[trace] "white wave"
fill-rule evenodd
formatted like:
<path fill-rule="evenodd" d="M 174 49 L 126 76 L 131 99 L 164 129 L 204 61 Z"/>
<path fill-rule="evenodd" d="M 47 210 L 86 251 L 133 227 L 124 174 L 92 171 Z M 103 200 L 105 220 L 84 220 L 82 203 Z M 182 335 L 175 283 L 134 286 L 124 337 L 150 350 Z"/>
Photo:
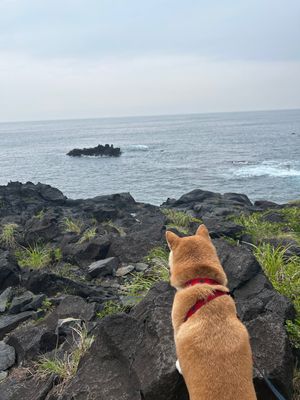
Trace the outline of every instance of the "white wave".
<path fill-rule="evenodd" d="M 270 161 L 265 161 L 257 165 L 246 165 L 232 171 L 236 176 L 241 177 L 258 177 L 262 176 L 285 177 L 295 177 L 300 176 L 300 169 L 296 168 L 289 163 L 285 162 L 286 163 L 277 163 Z"/>
<path fill-rule="evenodd" d="M 125 150 L 130 151 L 148 151 L 149 149 L 150 148 L 146 145 L 136 144 L 138 145 L 129 145 L 124 147 Z"/>

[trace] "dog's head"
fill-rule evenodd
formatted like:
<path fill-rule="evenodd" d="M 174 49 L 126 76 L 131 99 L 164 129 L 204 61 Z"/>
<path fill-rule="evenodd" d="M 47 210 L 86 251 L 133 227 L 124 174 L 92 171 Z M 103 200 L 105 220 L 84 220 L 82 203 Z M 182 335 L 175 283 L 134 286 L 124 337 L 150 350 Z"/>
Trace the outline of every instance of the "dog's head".
<path fill-rule="evenodd" d="M 166 231 L 166 238 L 170 251 L 169 262 L 171 275 L 170 279 L 171 285 L 179 289 L 183 287 L 188 280 L 200 277 L 212 278 L 222 285 L 227 285 L 227 280 L 226 275 L 221 265 L 215 248 L 212 242 L 207 229 L 203 224 L 199 226 L 195 235 L 181 238 L 171 231 Z"/>

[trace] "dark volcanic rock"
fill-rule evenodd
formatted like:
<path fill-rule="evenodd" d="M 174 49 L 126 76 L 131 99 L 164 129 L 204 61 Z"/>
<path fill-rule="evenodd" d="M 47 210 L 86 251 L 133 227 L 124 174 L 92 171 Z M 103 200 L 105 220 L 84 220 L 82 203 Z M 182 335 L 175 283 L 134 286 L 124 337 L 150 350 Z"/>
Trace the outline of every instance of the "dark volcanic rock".
<path fill-rule="evenodd" d="M 11 257 L 8 251 L 2 252 L 0 249 L 0 290 L 3 290 L 9 287 L 9 286 L 13 286 L 18 284 L 20 280 L 20 268 L 19 268 Z"/>
<path fill-rule="evenodd" d="M 111 257 L 106 259 L 97 261 L 91 264 L 88 268 L 88 275 L 92 278 L 109 275 L 114 275 L 114 274 L 116 270 L 119 265 L 119 263 L 118 259 L 114 257 Z"/>
<path fill-rule="evenodd" d="M 11 367 L 15 362 L 15 348 L 2 341 L 0 341 L 0 371 L 3 371 Z"/>
<path fill-rule="evenodd" d="M 82 266 L 87 266 L 91 261 L 95 260 L 104 259 L 106 256 L 110 247 L 111 243 L 107 236 L 103 236 L 101 237 L 97 237 L 89 241 L 81 243 L 71 243 L 66 246 L 62 249 L 64 258 L 65 257 L 71 261 Z"/>
<path fill-rule="evenodd" d="M 8 303 L 11 301 L 13 293 L 12 294 L 12 289 L 13 288 L 9 287 L 6 289 L 1 293 L 0 294 L 0 313 L 1 313 L 5 312 L 7 307 L 8 307 Z"/>
<path fill-rule="evenodd" d="M 120 148 L 114 148 L 114 146 L 113 145 L 105 144 L 105 146 L 99 144 L 98 146 L 92 148 L 74 149 L 67 153 L 67 155 L 77 157 L 79 157 L 83 155 L 90 156 L 112 156 L 117 157 L 121 155 L 121 151 Z"/>
<path fill-rule="evenodd" d="M 26 291 L 23 295 L 16 297 L 13 298 L 9 311 L 10 314 L 17 314 L 25 311 L 36 310 L 42 306 L 42 304 L 46 297 L 44 294 L 39 295 L 35 295 L 29 291 Z"/>
<path fill-rule="evenodd" d="M 34 313 L 30 311 L 28 311 L 15 315 L 0 316 L 0 340 L 2 340 L 5 335 L 9 332 L 16 328 L 19 324 L 25 321 L 34 316 Z"/>
<path fill-rule="evenodd" d="M 55 274 L 44 272 L 38 273 L 40 272 L 32 271 L 29 276 L 28 279 L 23 281 L 23 285 L 29 290 L 36 294 L 40 293 L 44 293 L 49 296 L 57 295 L 55 294 L 60 293 L 67 293 L 80 296 L 84 298 L 91 297 L 102 297 L 104 301 L 109 296 L 110 290 L 105 291 L 101 288 L 95 288 L 90 286 L 83 283 L 77 282 L 72 280 L 65 277 L 59 276 Z"/>
<path fill-rule="evenodd" d="M 163 283 L 156 286 L 149 294 L 134 310 L 130 315 L 122 314 L 104 319 L 95 332 L 95 341 L 89 352 L 81 362 L 77 376 L 68 385 L 63 396 L 64 400 L 75 398 L 93 398 L 109 400 L 121 399 L 128 400 L 154 400 L 187 399 L 187 397 L 178 397 L 183 385 L 182 379 L 175 369 L 176 356 L 173 341 L 173 336 L 170 317 L 170 313 L 174 292 L 167 284 Z"/>
<path fill-rule="evenodd" d="M 184 195 L 177 200 L 170 199 L 162 205 L 168 207 L 175 208 L 186 211 L 196 217 L 201 218 L 218 217 L 223 216 L 223 217 L 234 214 L 253 209 L 253 206 L 248 197 L 242 194 L 232 193 L 226 193 L 222 195 L 218 193 L 196 189 Z"/>

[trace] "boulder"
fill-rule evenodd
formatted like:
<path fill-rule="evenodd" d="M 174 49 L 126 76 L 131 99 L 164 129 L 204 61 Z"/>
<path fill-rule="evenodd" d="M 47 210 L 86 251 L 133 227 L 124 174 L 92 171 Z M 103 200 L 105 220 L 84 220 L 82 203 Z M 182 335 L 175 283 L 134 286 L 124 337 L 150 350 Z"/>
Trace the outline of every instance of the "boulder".
<path fill-rule="evenodd" d="M 39 295 L 35 295 L 29 291 L 24 292 L 21 296 L 15 297 L 13 299 L 9 308 L 9 314 L 17 314 L 25 311 L 36 310 L 41 307 L 43 302 L 46 298 L 47 297 L 43 294 Z"/>
<path fill-rule="evenodd" d="M 106 257 L 111 244 L 109 239 L 106 235 L 104 236 L 96 237 L 92 240 L 81 243 L 77 242 L 76 244 L 72 243 L 62 248 L 63 256 L 68 258 L 72 262 L 81 266 L 86 267 L 91 261 L 96 260 L 103 259 Z"/>
<path fill-rule="evenodd" d="M 6 342 L 15 348 L 17 355 L 17 363 L 19 364 L 26 360 L 30 360 L 35 359 L 42 354 L 46 353 L 56 348 L 60 342 L 58 337 L 54 331 L 54 326 L 52 326 L 52 330 L 44 323 L 37 325 L 25 326 L 21 326 L 16 329 L 12 332 L 7 335 Z"/>
<path fill-rule="evenodd" d="M 109 275 L 114 275 L 114 274 L 116 270 L 119 265 L 119 263 L 118 259 L 114 257 L 111 257 L 106 259 L 97 261 L 91 264 L 88 268 L 88 275 L 92 278 Z"/>
<path fill-rule="evenodd" d="M 46 272 L 32 271 L 27 278 L 22 281 L 23 285 L 29 290 L 36 294 L 42 293 L 48 296 L 53 296 L 60 293 L 70 294 L 80 296 L 84 298 L 93 297 L 97 297 L 105 300 L 113 294 L 113 291 L 108 288 L 105 291 L 103 288 L 90 286 L 86 284 L 79 282 L 74 281 L 68 278 L 51 273 Z"/>
<path fill-rule="evenodd" d="M 8 251 L 1 251 L 0 249 L 0 290 L 4 290 L 10 286 L 18 285 L 18 284 L 20 280 L 20 273 L 21 273 L 20 269 L 14 261 L 10 255 Z"/>
<path fill-rule="evenodd" d="M 0 295 L 0 313 L 1 313 L 5 312 L 9 302 L 11 301 L 12 297 L 12 289 L 13 288 L 9 287 L 3 291 Z"/>
<path fill-rule="evenodd" d="M 16 328 L 18 325 L 34 316 L 34 312 L 30 311 L 28 311 L 15 315 L 0 316 L 0 340 L 2 340 L 6 334 Z"/>
<path fill-rule="evenodd" d="M 115 274 L 118 277 L 124 276 L 128 274 L 134 270 L 136 268 L 132 265 L 127 265 L 129 266 L 126 266 L 118 268 Z"/>
<path fill-rule="evenodd" d="M 167 284 L 163 283 L 157 285 L 139 305 L 129 315 L 123 314 L 106 318 L 102 320 L 94 332 L 95 340 L 90 350 L 81 362 L 77 375 L 67 386 L 62 397 L 65 400 L 75 398 L 85 399 L 94 397 L 100 400 L 113 400 L 117 399 L 132 400 L 160 400 L 179 399 L 178 395 L 183 389 L 183 382 L 175 367 L 176 358 L 170 317 L 170 313 L 174 292 Z M 188 399 L 182 395 L 180 399 Z"/>
<path fill-rule="evenodd" d="M 0 371 L 2 371 L 6 370 L 15 364 L 15 348 L 9 345 L 3 341 L 0 341 Z"/>

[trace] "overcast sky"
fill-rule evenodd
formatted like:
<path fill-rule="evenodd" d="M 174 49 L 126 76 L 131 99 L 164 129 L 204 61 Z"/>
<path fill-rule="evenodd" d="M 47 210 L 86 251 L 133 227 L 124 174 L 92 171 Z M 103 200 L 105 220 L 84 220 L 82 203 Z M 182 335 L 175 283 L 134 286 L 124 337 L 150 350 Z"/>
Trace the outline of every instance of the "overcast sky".
<path fill-rule="evenodd" d="M 145 115 L 291 108 L 300 108 L 300 0 L 77 0 L 0 0 L 0 121 L 101 117 L 107 116 Z"/>

